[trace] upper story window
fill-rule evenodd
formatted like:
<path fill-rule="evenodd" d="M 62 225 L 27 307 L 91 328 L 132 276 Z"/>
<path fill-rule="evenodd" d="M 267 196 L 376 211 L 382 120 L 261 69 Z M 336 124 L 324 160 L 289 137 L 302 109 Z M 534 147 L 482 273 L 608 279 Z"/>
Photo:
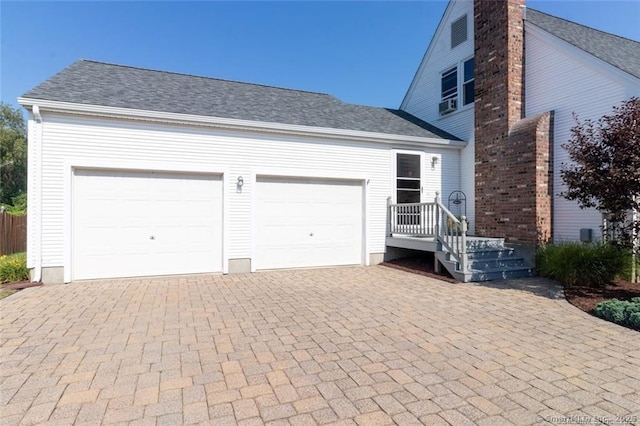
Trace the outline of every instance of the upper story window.
<path fill-rule="evenodd" d="M 460 18 L 451 24 L 451 49 L 466 41 L 468 37 L 467 28 L 467 15 L 465 15 Z"/>
<path fill-rule="evenodd" d="M 474 58 L 471 58 L 463 63 L 463 105 L 467 105 L 474 102 Z"/>
<path fill-rule="evenodd" d="M 455 66 L 448 69 L 441 74 L 441 96 L 439 106 L 439 111 L 440 115 L 445 115 L 457 110 L 460 100 L 462 106 L 470 104 L 474 102 L 474 57 L 462 62 Z M 461 95 L 461 99 L 459 99 L 459 92 Z"/>
<path fill-rule="evenodd" d="M 442 73 L 441 84 L 441 100 L 444 100 L 457 97 L 457 87 L 458 83 L 457 78 L 458 73 L 457 67 L 454 67 Z"/>

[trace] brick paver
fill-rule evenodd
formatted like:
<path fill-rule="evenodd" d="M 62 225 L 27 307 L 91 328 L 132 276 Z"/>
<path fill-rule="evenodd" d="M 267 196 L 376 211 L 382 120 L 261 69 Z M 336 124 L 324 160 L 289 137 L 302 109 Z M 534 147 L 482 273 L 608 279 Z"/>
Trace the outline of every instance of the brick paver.
<path fill-rule="evenodd" d="M 208 275 L 86 282 L 27 289 L 0 302 L 0 424 L 129 424 L 349 424 L 353 425 L 420 424 L 517 424 L 599 422 L 640 424 L 640 334 L 586 315 L 559 297 L 554 284 L 539 278 L 484 284 L 453 284 L 380 266 L 268 272 L 242 275 Z"/>

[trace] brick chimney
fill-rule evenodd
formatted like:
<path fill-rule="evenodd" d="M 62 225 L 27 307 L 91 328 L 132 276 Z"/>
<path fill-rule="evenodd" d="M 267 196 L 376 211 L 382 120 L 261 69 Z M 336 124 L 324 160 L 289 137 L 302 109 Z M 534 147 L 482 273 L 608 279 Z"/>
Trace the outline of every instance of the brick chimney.
<path fill-rule="evenodd" d="M 475 89 L 475 144 L 476 234 L 481 236 L 506 238 L 510 242 L 531 245 L 545 238 L 551 238 L 551 145 L 552 113 L 547 113 L 524 120 L 524 31 L 523 12 L 524 0 L 474 0 Z"/>

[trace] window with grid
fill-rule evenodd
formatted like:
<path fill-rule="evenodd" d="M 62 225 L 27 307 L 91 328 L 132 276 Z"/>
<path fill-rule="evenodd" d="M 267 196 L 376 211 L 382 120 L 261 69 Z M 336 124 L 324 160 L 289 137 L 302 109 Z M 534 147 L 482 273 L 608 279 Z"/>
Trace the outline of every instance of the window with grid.
<path fill-rule="evenodd" d="M 454 67 L 442 73 L 441 82 L 441 101 L 457 97 L 457 89 L 458 83 L 457 78 L 458 72 L 457 67 Z"/>
<path fill-rule="evenodd" d="M 463 67 L 463 105 L 467 105 L 474 102 L 474 57 L 464 62 Z"/>

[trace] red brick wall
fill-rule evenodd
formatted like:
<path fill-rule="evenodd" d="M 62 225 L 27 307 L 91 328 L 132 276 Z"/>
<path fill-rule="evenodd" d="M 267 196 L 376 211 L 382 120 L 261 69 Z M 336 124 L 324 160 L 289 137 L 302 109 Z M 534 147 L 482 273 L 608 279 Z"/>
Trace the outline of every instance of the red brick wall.
<path fill-rule="evenodd" d="M 549 175 L 551 171 L 550 145 L 552 117 L 550 113 L 522 121 L 524 92 L 523 78 L 524 50 L 524 35 L 522 15 L 523 0 L 475 0 L 474 5 L 475 58 L 475 129 L 476 235 L 506 238 L 510 241 L 528 244 L 536 242 L 542 234 L 551 237 L 551 192 Z"/>

